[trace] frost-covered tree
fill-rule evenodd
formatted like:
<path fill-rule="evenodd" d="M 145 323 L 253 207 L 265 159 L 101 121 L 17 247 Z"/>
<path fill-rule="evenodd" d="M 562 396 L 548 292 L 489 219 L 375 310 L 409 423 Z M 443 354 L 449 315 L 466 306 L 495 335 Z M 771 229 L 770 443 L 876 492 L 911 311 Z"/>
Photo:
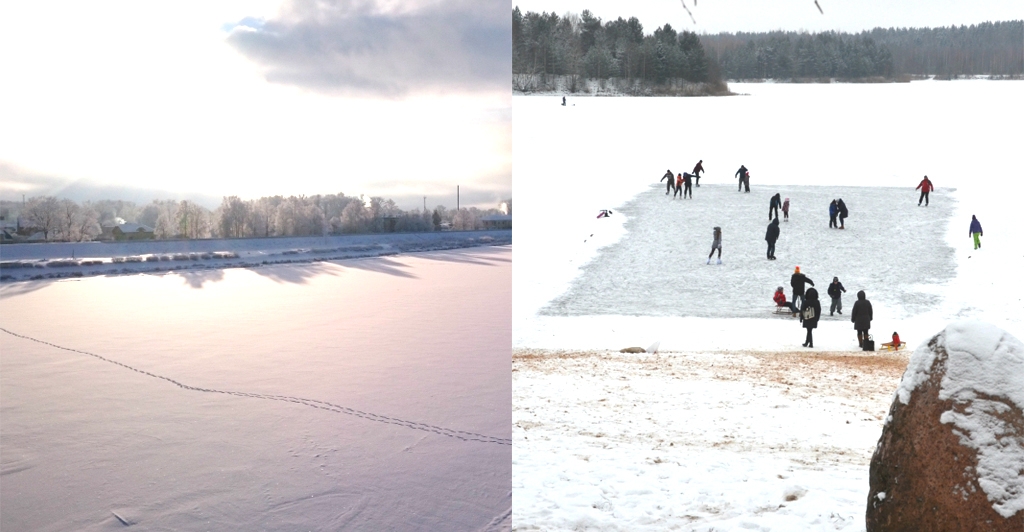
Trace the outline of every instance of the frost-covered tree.
<path fill-rule="evenodd" d="M 347 233 L 355 233 L 362 232 L 367 228 L 368 215 L 367 210 L 362 201 L 351 201 L 345 208 L 341 216 L 341 231 Z"/>
<path fill-rule="evenodd" d="M 25 217 L 33 228 L 43 232 L 46 240 L 50 239 L 52 233 L 59 231 L 61 215 L 60 214 L 60 202 L 54 196 L 46 196 L 44 197 L 35 197 L 28 200 L 25 210 Z"/>
<path fill-rule="evenodd" d="M 219 235 L 226 238 L 240 238 L 247 235 L 247 224 L 250 220 L 251 212 L 251 205 L 236 196 L 223 197 L 217 212 L 217 227 Z"/>

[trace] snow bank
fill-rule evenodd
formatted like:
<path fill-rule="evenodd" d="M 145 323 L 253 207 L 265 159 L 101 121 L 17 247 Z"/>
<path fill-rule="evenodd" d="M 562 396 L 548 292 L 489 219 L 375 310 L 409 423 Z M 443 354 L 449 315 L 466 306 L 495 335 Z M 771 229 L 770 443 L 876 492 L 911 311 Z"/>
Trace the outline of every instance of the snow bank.
<path fill-rule="evenodd" d="M 995 510 L 1007 518 L 1024 509 L 1024 448 L 1021 438 L 1006 437 L 1013 434 L 1014 429 L 1004 418 L 1010 409 L 1005 400 L 1024 412 L 1024 343 L 993 325 L 975 321 L 959 321 L 953 323 L 935 337 L 934 348 L 929 341 L 914 352 L 896 394 L 901 403 L 907 404 L 914 390 L 928 379 L 939 348 L 943 347 L 948 354 L 938 399 L 961 403 L 970 402 L 971 406 L 962 411 L 948 410 L 941 415 L 940 422 L 953 424 L 962 444 L 977 451 L 979 484 L 986 493 Z"/>
<path fill-rule="evenodd" d="M 297 264 L 344 259 L 394 255 L 399 253 L 446 250 L 483 246 L 512 244 L 512 230 L 352 235 L 311 237 L 187 240 L 164 241 L 60 243 L 4 245 L 0 250 L 0 282 L 111 275 L 233 268 L 251 268 L 277 264 Z"/>

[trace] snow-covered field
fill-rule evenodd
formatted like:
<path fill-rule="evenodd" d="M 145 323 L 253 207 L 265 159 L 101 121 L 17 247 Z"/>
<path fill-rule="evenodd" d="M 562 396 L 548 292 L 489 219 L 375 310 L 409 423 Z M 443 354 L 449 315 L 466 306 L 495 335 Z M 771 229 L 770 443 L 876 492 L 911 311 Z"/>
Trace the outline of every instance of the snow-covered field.
<path fill-rule="evenodd" d="M 511 246 L 490 246 L 380 257 L 241 268 L 211 269 L 4 283 L 0 295 L 0 530 L 113 530 L 129 525 L 148 530 L 502 530 L 511 527 L 510 344 Z"/>
<path fill-rule="evenodd" d="M 1024 83 L 974 80 L 880 85 L 729 85 L 744 96 L 721 98 L 570 98 L 566 108 L 554 97 L 513 97 L 518 249 L 513 287 L 513 528 L 524 530 L 863 530 L 869 460 L 906 361 L 906 354 L 860 353 L 848 315 L 824 318 L 815 332 L 815 350 L 801 348 L 805 333 L 793 318 L 772 316 L 771 292 L 781 284 L 789 294 L 789 276 L 798 264 L 822 294 L 834 275 L 844 283 L 846 313 L 862 288 L 874 304 L 877 344 L 897 330 L 912 350 L 955 319 L 979 319 L 1024 338 L 1024 244 L 1014 216 L 1023 187 L 1016 158 L 1024 112 L 1018 102 Z M 764 260 L 768 199 L 775 191 L 792 200 L 791 221 L 783 224 L 775 261 Z M 692 200 L 669 199 L 658 180 L 665 171 L 688 172 L 700 158 L 708 170 Z M 844 231 L 828 229 L 827 200 L 842 197 L 852 210 Z M 715 225 L 724 227 L 723 265 L 705 265 Z M 928 208 L 917 206 L 916 186 L 926 173 L 938 187 Z M 974 251 L 967 231 L 973 213 L 985 227 L 982 250 Z M 751 193 L 737 193 L 733 174 L 741 164 L 751 169 Z M 658 355 L 621 354 L 618 349 L 661 342 Z M 595 219 L 600 208 L 615 210 L 611 218 Z"/>
<path fill-rule="evenodd" d="M 0 282 L 139 273 L 234 268 L 255 268 L 275 264 L 308 263 L 328 260 L 391 255 L 400 253 L 507 244 L 511 243 L 511 230 L 343 235 L 317 237 L 300 237 L 155 241 L 15 244 L 0 246 Z"/>

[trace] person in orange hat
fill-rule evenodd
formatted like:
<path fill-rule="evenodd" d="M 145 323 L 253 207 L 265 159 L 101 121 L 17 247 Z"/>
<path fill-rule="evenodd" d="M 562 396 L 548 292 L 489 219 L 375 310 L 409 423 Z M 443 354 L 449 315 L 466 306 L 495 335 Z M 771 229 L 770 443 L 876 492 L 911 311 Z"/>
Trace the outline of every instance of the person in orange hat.
<path fill-rule="evenodd" d="M 794 274 L 791 277 L 791 286 L 793 291 L 793 295 L 791 299 L 795 305 L 797 301 L 798 296 L 802 302 L 804 298 L 805 286 L 807 283 L 814 287 L 814 284 L 812 280 L 801 273 L 799 266 L 796 266 Z"/>

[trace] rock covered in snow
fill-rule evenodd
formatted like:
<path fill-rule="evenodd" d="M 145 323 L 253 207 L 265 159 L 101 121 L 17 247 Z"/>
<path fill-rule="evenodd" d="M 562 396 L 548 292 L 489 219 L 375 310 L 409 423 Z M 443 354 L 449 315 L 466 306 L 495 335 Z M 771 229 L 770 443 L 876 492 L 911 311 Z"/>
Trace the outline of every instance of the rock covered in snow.
<path fill-rule="evenodd" d="M 951 324 L 913 354 L 898 389 L 870 465 L 870 485 L 866 517 L 867 531 L 898 530 L 961 530 L 1024 531 L 1024 343 L 996 327 L 985 323 L 964 321 Z"/>

